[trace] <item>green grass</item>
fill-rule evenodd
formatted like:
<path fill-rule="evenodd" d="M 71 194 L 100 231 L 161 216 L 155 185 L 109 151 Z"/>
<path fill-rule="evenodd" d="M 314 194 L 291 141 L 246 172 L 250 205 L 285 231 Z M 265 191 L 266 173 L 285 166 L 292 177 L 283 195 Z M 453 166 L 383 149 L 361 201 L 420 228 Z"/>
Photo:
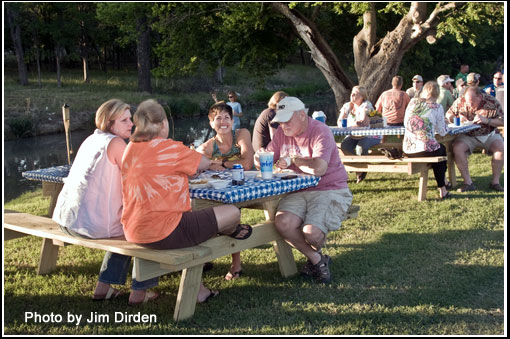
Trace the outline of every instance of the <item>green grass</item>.
<path fill-rule="evenodd" d="M 433 180 L 429 180 L 428 201 L 417 202 L 418 176 L 372 173 L 360 184 L 354 184 L 355 174 L 350 174 L 349 186 L 354 193 L 354 203 L 361 206 L 359 218 L 345 222 L 339 231 L 330 234 L 324 252 L 332 257 L 332 284 L 328 286 L 315 284 L 301 277 L 281 278 L 274 252 L 270 244 L 242 252 L 244 276 L 233 282 L 222 280 L 230 265 L 230 257 L 224 257 L 215 261 L 213 270 L 204 274 L 205 285 L 220 290 L 220 295 L 206 304 L 197 306 L 192 320 L 175 323 L 172 318 L 180 274 L 170 274 L 162 277 L 156 290 L 164 295 L 157 301 L 139 308 L 127 307 L 127 297 L 110 302 L 98 303 L 91 300 L 103 255 L 102 251 L 70 246 L 61 249 L 56 272 L 46 276 L 36 276 L 41 238 L 28 237 L 9 241 L 4 244 L 5 297 L 4 330 L 6 334 L 85 334 L 252 335 L 259 334 L 276 335 L 504 335 L 504 194 L 487 191 L 490 174 L 490 157 L 477 153 L 470 156 L 470 170 L 479 191 L 453 194 L 453 198 L 440 202 Z M 41 208 L 37 190 L 5 204 L 5 209 L 24 210 L 44 215 L 48 202 Z M 113 323 L 113 312 L 152 314 L 157 315 L 157 324 Z M 88 317 L 91 312 L 111 315 L 110 322 L 75 325 L 66 323 L 67 311 Z M 63 314 L 65 320 L 61 324 L 25 322 L 24 312 Z M 243 222 L 253 223 L 263 221 L 263 212 L 243 209 Z M 299 269 L 306 261 L 300 253 L 293 251 Z M 123 288 L 128 291 L 130 280 Z"/>

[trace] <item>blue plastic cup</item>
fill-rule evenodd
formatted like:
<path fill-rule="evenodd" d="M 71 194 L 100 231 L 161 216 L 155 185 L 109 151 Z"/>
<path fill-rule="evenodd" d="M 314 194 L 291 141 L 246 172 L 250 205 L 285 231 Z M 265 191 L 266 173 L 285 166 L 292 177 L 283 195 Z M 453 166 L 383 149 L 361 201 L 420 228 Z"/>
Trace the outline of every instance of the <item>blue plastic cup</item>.
<path fill-rule="evenodd" d="M 347 127 L 347 119 L 342 119 L 341 125 L 343 128 Z"/>
<path fill-rule="evenodd" d="M 461 121 L 460 117 L 454 117 L 454 125 L 456 126 L 460 126 L 460 119 Z"/>
<path fill-rule="evenodd" d="M 325 116 L 320 116 L 313 118 L 318 121 L 320 121 L 324 123 L 325 123 Z"/>

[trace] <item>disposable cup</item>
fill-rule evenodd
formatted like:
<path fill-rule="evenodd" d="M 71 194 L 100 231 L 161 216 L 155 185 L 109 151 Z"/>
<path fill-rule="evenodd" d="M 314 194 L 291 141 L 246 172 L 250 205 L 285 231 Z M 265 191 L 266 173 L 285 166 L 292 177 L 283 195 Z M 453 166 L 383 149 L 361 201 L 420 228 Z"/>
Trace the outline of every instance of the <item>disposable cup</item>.
<path fill-rule="evenodd" d="M 347 127 L 347 119 L 342 119 L 341 125 L 343 128 Z"/>
<path fill-rule="evenodd" d="M 460 126 L 460 117 L 454 117 L 454 122 L 455 126 Z"/>
<path fill-rule="evenodd" d="M 272 152 L 261 152 L 259 155 L 260 166 L 261 176 L 262 179 L 272 179 L 273 177 L 273 161 L 274 153 Z"/>

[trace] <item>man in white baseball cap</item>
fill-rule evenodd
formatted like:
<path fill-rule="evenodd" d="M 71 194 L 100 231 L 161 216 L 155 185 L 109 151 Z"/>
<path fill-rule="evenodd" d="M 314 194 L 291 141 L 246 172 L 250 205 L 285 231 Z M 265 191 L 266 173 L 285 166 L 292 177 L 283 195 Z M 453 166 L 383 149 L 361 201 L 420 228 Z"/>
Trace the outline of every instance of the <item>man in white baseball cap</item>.
<path fill-rule="evenodd" d="M 439 95 L 437 99 L 437 103 L 440 103 L 443 107 L 445 113 L 450 107 L 453 103 L 454 99 L 452 93 L 453 89 L 452 82 L 454 82 L 455 81 L 448 76 L 450 75 L 441 75 L 437 78 L 437 82 L 439 86 L 440 90 L 440 91 Z"/>
<path fill-rule="evenodd" d="M 320 251 L 324 244 L 328 233 L 338 229 L 345 218 L 352 201 L 352 195 L 347 184 L 347 173 L 340 159 L 338 150 L 332 133 L 327 125 L 308 116 L 307 109 L 301 100 L 295 97 L 285 97 L 278 103 L 275 117 L 272 121 L 280 124 L 271 141 L 264 150 L 274 153 L 273 158 L 277 167 L 281 169 L 290 169 L 299 174 L 310 174 L 321 178 L 317 186 L 289 194 L 280 201 L 275 219 L 275 227 L 285 240 L 306 256 L 308 259 L 300 274 L 313 278 L 317 283 L 328 283 L 332 280 L 329 268 L 331 258 Z M 258 152 L 255 156 L 255 166 L 260 167 Z"/>
<path fill-rule="evenodd" d="M 420 94 L 423 87 L 423 80 L 422 76 L 418 75 L 416 75 L 412 78 L 413 86 L 407 89 L 406 92 L 412 100 L 413 97 L 414 98 L 418 98 Z"/>

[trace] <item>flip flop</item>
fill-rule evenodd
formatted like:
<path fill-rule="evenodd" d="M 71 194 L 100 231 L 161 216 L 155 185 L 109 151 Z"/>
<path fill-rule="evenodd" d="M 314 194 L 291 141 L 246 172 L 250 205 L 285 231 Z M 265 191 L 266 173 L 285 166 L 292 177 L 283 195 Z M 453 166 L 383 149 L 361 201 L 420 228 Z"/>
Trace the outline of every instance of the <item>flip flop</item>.
<path fill-rule="evenodd" d="M 219 291 L 216 291 L 210 290 L 210 294 L 201 302 L 200 303 L 197 299 L 197 303 L 204 304 L 202 303 L 207 303 L 210 299 L 216 297 L 218 294 L 219 296 Z"/>
<path fill-rule="evenodd" d="M 237 279 L 241 276 L 243 272 L 242 269 L 241 270 L 234 272 L 229 271 L 225 276 L 224 279 L 228 281 Z"/>
<path fill-rule="evenodd" d="M 114 299 L 120 296 L 126 294 L 120 290 L 115 289 L 110 286 L 106 294 L 102 295 L 95 295 L 91 298 L 95 301 L 100 301 Z"/>
<path fill-rule="evenodd" d="M 441 200 L 444 200 L 450 198 L 452 196 L 450 192 L 447 192 L 442 198 L 440 197 Z"/>
<path fill-rule="evenodd" d="M 131 306 L 135 306 L 147 303 L 149 301 L 151 301 L 157 299 L 159 296 L 160 295 L 156 292 L 150 291 L 146 291 L 143 301 L 136 302 L 132 302 L 130 301 L 127 303 Z"/>
<path fill-rule="evenodd" d="M 249 238 L 252 232 L 252 228 L 250 225 L 244 224 L 238 224 L 236 230 L 231 234 L 229 236 L 235 239 L 242 240 Z M 242 232 L 245 231 L 245 234 L 241 236 L 241 232 Z"/>

